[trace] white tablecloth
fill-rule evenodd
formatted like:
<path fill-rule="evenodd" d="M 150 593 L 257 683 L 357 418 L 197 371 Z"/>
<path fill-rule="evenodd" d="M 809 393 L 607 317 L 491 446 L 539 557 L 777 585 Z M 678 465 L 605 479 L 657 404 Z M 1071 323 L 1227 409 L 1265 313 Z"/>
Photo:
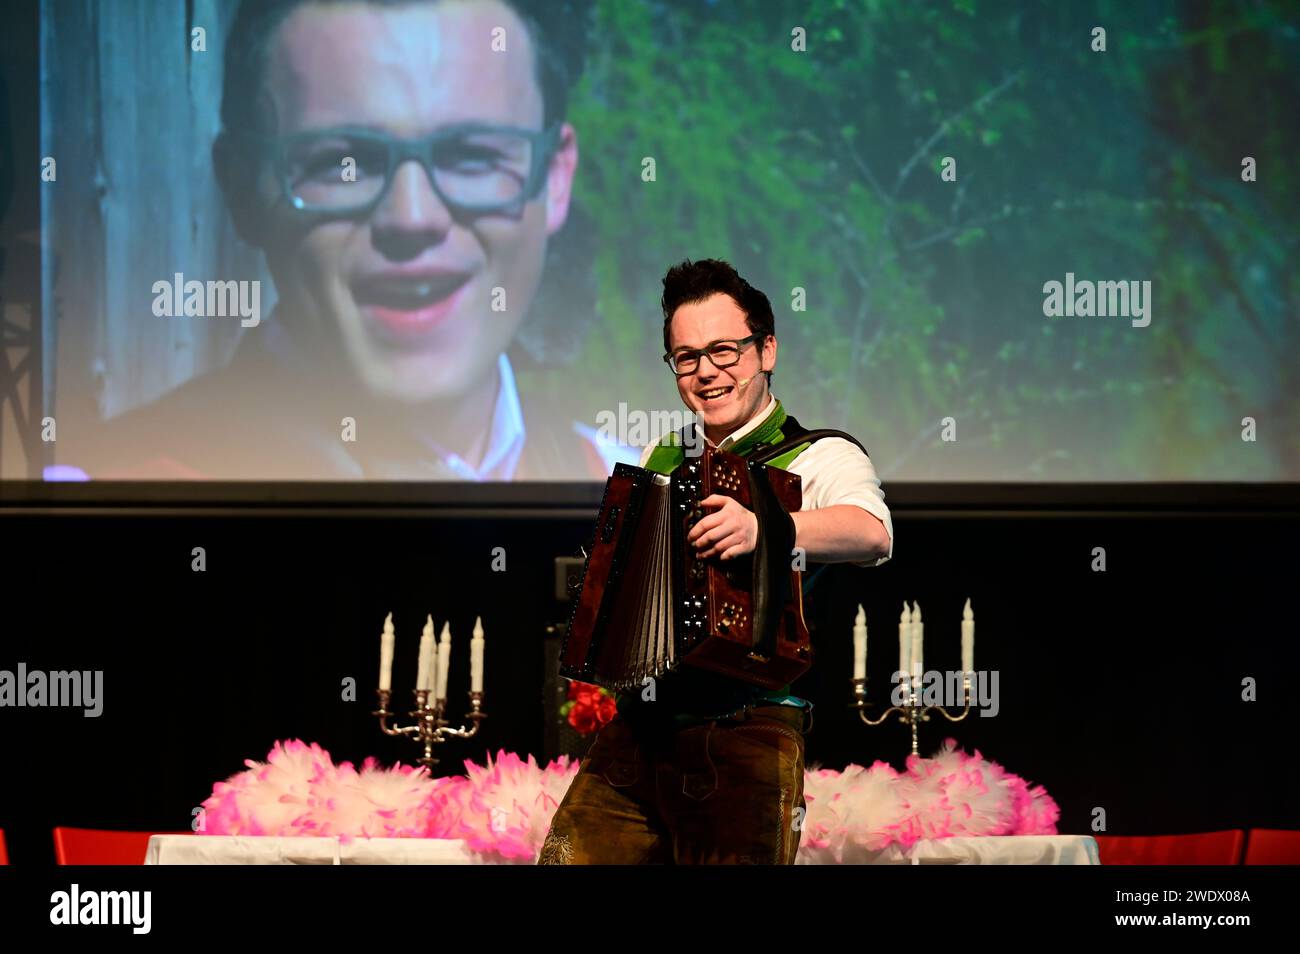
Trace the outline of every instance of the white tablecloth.
<path fill-rule="evenodd" d="M 840 864 L 969 864 L 1044 865 L 1100 865 L 1098 847 L 1094 837 L 1075 835 L 1052 836 L 998 836 L 956 837 L 916 842 L 908 852 L 895 843 L 876 853 L 850 846 L 844 849 Z M 834 863 L 829 851 L 801 850 L 796 864 L 819 864 Z"/>
<path fill-rule="evenodd" d="M 145 864 L 387 864 L 460 865 L 482 863 L 460 840 L 357 838 L 344 843 L 333 837 L 268 837 L 189 835 L 153 835 L 150 839 Z M 876 853 L 854 848 L 845 849 L 841 864 L 965 864 L 1100 865 L 1097 844 L 1091 836 L 1052 836 L 960 837 L 918 842 L 906 853 L 896 844 Z M 829 852 L 800 851 L 798 864 L 834 863 Z"/>
<path fill-rule="evenodd" d="M 145 864 L 184 865 L 228 865 L 245 864 L 288 865 L 377 864 L 463 865 L 477 863 L 460 840 L 397 838 L 354 838 L 345 843 L 334 837 L 272 837 L 197 835 L 153 835 L 149 841 Z"/>

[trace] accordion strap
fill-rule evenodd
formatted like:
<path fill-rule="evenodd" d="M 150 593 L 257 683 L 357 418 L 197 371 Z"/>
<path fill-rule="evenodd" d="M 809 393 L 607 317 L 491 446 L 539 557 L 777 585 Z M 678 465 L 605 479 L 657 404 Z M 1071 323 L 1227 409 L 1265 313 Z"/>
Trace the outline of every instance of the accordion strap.
<path fill-rule="evenodd" d="M 777 498 L 768 477 L 766 467 L 752 462 L 747 468 L 751 504 L 757 520 L 758 534 L 752 562 L 753 651 L 770 659 L 776 655 L 776 639 L 784 609 L 791 596 L 791 556 L 795 542 L 795 528 L 793 520 Z"/>
<path fill-rule="evenodd" d="M 856 445 L 868 456 L 866 449 L 856 438 L 844 431 L 833 429 L 819 429 L 810 431 L 805 428 L 791 415 L 787 415 L 781 427 L 783 440 L 775 445 L 766 445 L 760 444 L 747 456 L 747 460 L 757 463 L 765 463 L 775 459 L 803 444 L 812 442 L 825 437 L 837 437 L 845 439 Z"/>
<path fill-rule="evenodd" d="M 794 522 L 776 498 L 761 466 L 801 446 L 826 437 L 841 437 L 856 445 L 866 454 L 866 448 L 848 432 L 832 429 L 807 430 L 790 414 L 781 425 L 782 441 L 772 446 L 759 444 L 747 457 L 752 502 L 759 526 L 759 536 L 754 552 L 752 585 L 755 652 L 770 658 L 776 651 L 776 638 L 785 604 L 790 598 L 790 559 L 795 543 Z"/>

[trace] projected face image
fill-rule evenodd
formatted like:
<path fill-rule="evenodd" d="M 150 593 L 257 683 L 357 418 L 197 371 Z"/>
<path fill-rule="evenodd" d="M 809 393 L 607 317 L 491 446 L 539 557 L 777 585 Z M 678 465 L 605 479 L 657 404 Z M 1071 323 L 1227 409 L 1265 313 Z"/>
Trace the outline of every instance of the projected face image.
<path fill-rule="evenodd" d="M 677 387 L 684 403 L 698 415 L 708 437 L 716 443 L 747 422 L 766 405 L 770 397 L 766 377 L 760 369 L 774 370 L 778 346 L 774 337 L 768 336 L 763 343 L 753 342 L 741 346 L 738 362 L 718 369 L 707 354 L 700 357 L 695 370 L 677 377 Z M 673 315 L 670 326 L 671 352 L 683 348 L 703 348 L 724 339 L 744 339 L 752 334 L 742 309 L 729 295 L 718 293 L 700 302 L 681 305 Z"/>
<path fill-rule="evenodd" d="M 553 160 L 537 165 L 546 185 L 533 199 L 500 211 L 468 211 L 463 207 L 518 193 L 538 141 L 503 130 L 542 132 L 544 114 L 531 41 L 523 24 L 504 3 L 452 1 L 387 7 L 358 4 L 307 4 L 294 11 L 277 32 L 268 54 L 265 91 L 280 134 L 303 144 L 290 154 L 293 184 L 318 209 L 340 195 L 383 198 L 361 213 L 324 216 L 303 227 L 304 215 L 282 199 L 269 212 L 267 257 L 281 300 L 308 333 L 336 337 L 353 372 L 373 396 L 409 403 L 461 399 L 495 387 L 495 362 L 514 337 L 539 284 L 547 238 L 564 224 L 577 157 L 575 133 L 562 125 Z M 385 149 L 467 123 L 485 131 L 432 146 L 430 170 L 451 204 L 440 198 L 422 162 L 407 158 L 389 172 Z M 492 51 L 493 30 L 504 27 L 509 54 Z M 346 129 L 357 134 L 312 139 L 309 133 Z M 353 178 L 344 182 L 339 161 L 355 159 Z"/>

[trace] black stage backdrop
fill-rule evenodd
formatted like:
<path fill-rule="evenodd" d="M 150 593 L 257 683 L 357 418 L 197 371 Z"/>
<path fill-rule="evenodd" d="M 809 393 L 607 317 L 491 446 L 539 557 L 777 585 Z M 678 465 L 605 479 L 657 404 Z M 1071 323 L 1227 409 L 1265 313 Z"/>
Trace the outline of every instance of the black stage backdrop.
<path fill-rule="evenodd" d="M 379 632 L 389 610 L 399 628 L 394 683 L 404 703 L 425 613 L 452 620 L 454 646 L 451 697 L 463 701 L 468 681 L 468 632 L 480 613 L 487 633 L 486 720 L 480 738 L 447 747 L 442 774 L 499 749 L 544 756 L 544 629 L 566 616 L 554 593 L 554 561 L 587 542 L 599 487 L 556 484 L 541 507 L 522 501 L 521 488 L 428 486 L 369 487 L 251 487 L 232 505 L 228 486 L 152 488 L 137 496 L 124 484 L 109 504 L 78 500 L 89 488 L 9 485 L 0 501 L 0 576 L 5 586 L 0 669 L 104 669 L 103 713 L 86 719 L 78 709 L 0 709 L 0 819 L 16 865 L 52 864 L 51 826 L 184 830 L 212 786 L 287 737 L 320 742 L 338 759 L 414 760 L 413 744 L 381 736 L 372 717 Z M 817 654 L 816 667 L 795 689 L 817 704 L 807 760 L 834 767 L 883 759 L 901 767 L 909 737 L 898 723 L 868 729 L 849 710 L 853 617 L 861 601 L 870 627 L 869 680 L 874 698 L 885 697 L 897 658 L 897 621 L 903 599 L 919 600 L 924 614 L 927 669 L 958 669 L 960 607 L 971 596 L 977 619 L 976 667 L 1000 672 L 998 716 L 922 726 L 923 755 L 948 735 L 1047 789 L 1061 805 L 1060 832 L 1085 833 L 1101 808 L 1110 834 L 1151 834 L 1242 827 L 1300 828 L 1300 774 L 1290 752 L 1297 666 L 1296 542 L 1300 516 L 1296 486 L 1018 487 L 899 485 L 889 488 L 898 538 L 893 561 L 872 570 L 840 566 L 817 582 L 807 612 Z M 1093 572 L 1093 547 L 1105 547 L 1107 570 Z M 1245 679 L 1256 680 L 1258 701 L 1242 701 Z M 192 570 L 193 548 L 204 547 L 206 571 Z M 356 702 L 341 698 L 348 677 L 357 680 Z M 491 569 L 499 546 L 506 571 Z"/>

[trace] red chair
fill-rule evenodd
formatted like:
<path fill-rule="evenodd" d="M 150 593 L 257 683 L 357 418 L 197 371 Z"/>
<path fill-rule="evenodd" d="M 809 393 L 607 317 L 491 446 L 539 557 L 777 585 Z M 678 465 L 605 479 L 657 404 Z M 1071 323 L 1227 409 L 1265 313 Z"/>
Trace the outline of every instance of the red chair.
<path fill-rule="evenodd" d="M 1265 829 L 1251 829 L 1248 834 L 1244 865 L 1300 865 L 1300 831 Z"/>
<path fill-rule="evenodd" d="M 9 863 L 3 829 L 0 829 L 0 865 L 8 865 Z"/>
<path fill-rule="evenodd" d="M 151 832 L 117 831 L 56 827 L 53 831 L 56 859 L 58 865 L 143 865 L 149 840 L 153 834 L 180 834 L 175 832 Z"/>
<path fill-rule="evenodd" d="M 1105 865 L 1236 865 L 1241 863 L 1246 831 L 1238 829 L 1204 833 L 1152 836 L 1116 836 L 1096 835 L 1101 863 Z"/>

